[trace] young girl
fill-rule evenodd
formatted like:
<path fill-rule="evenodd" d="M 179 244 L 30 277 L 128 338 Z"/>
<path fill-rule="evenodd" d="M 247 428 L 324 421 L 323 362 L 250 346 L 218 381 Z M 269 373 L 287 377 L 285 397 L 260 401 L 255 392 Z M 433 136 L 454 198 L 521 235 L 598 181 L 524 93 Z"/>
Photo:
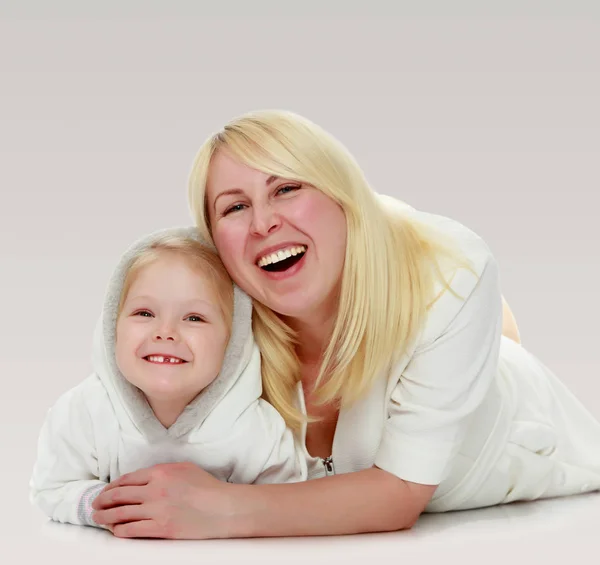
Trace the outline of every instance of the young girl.
<path fill-rule="evenodd" d="M 261 399 L 260 355 L 251 331 L 251 302 L 248 296 L 235 287 L 215 252 L 200 240 L 193 228 L 164 230 L 139 240 L 124 255 L 110 281 L 100 322 L 94 339 L 93 374 L 77 386 L 61 396 L 46 418 L 39 441 L 38 455 L 30 485 L 32 500 L 53 520 L 83 525 L 96 525 L 91 516 L 91 502 L 109 482 L 130 471 L 163 462 L 194 462 L 221 480 L 236 483 L 260 483 L 298 481 L 306 478 L 304 458 L 297 456 L 293 435 L 273 407 Z"/>

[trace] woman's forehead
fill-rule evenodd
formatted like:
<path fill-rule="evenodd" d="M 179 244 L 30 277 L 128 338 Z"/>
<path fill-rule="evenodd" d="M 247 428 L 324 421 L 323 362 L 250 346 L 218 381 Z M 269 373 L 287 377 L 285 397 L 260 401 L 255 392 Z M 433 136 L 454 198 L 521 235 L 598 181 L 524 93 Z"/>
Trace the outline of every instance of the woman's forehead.
<path fill-rule="evenodd" d="M 207 182 L 207 192 L 210 200 L 214 200 L 225 193 L 229 193 L 238 192 L 250 187 L 267 187 L 280 178 L 269 172 L 265 172 L 243 163 L 229 152 L 219 150 L 213 157 L 208 171 Z"/>
<path fill-rule="evenodd" d="M 214 154 L 209 167 L 209 180 L 212 176 L 214 180 L 223 180 L 234 179 L 250 175 L 263 175 L 268 178 L 268 174 L 251 167 L 243 162 L 230 151 L 225 148 L 219 148 Z"/>

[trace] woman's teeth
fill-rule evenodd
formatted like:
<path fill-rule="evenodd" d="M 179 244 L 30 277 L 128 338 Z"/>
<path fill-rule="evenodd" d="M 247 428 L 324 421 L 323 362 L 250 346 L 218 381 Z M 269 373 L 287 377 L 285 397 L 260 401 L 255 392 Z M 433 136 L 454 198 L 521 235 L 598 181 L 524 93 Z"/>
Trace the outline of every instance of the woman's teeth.
<path fill-rule="evenodd" d="M 282 261 L 290 257 L 306 252 L 306 246 L 301 245 L 284 249 L 278 251 L 265 256 L 260 259 L 257 264 L 259 267 L 263 267 L 272 264 Z"/>
<path fill-rule="evenodd" d="M 175 357 L 171 357 L 155 355 L 151 355 L 144 358 L 147 360 L 154 363 L 169 364 L 179 364 L 185 362 L 180 359 Z"/>

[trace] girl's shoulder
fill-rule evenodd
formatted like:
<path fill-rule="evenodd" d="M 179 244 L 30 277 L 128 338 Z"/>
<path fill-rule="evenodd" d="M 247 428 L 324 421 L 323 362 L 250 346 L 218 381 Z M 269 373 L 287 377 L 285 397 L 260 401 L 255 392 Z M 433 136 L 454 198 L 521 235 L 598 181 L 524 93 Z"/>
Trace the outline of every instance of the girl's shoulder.
<path fill-rule="evenodd" d="M 69 425 L 76 425 L 101 418 L 104 422 L 107 414 L 113 415 L 114 413 L 111 401 L 103 384 L 96 374 L 92 374 L 78 384 L 60 394 L 50 409 L 52 416 L 55 421 L 63 421 Z"/>

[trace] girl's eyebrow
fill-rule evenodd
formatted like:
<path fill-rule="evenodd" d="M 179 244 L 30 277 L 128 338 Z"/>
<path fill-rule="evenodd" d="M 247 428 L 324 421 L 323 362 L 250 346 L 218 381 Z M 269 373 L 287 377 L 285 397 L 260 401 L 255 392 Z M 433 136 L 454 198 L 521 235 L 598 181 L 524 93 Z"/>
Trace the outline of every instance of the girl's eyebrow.
<path fill-rule="evenodd" d="M 194 310 L 194 307 L 200 307 L 200 310 L 202 310 L 202 307 L 208 307 L 208 309 L 213 311 L 218 310 L 217 306 L 212 302 L 207 300 L 201 299 L 192 299 L 181 304 L 187 309 Z"/>
<path fill-rule="evenodd" d="M 127 298 L 127 302 L 150 301 L 154 300 L 152 296 L 146 295 L 134 295 L 132 296 L 128 296 Z"/>

